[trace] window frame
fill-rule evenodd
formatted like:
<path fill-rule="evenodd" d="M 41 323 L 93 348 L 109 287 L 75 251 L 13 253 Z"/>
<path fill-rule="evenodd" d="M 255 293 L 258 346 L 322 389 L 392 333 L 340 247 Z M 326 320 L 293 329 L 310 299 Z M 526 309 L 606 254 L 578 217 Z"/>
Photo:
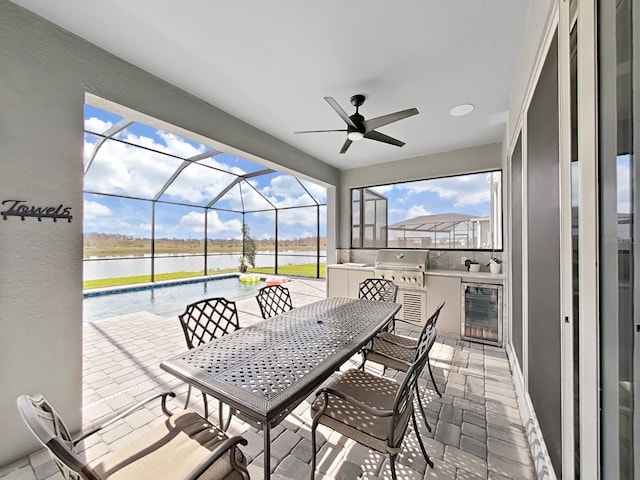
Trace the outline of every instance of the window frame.
<path fill-rule="evenodd" d="M 371 190 L 372 188 L 426 181 L 471 175 L 476 175 L 500 172 L 500 184 L 499 199 L 500 211 L 497 219 L 500 223 L 500 249 L 493 246 L 490 248 L 454 248 L 438 247 L 434 246 L 430 247 L 419 247 L 403 246 L 402 249 L 415 250 L 458 251 L 499 252 L 504 252 L 504 169 L 502 167 L 472 172 L 459 173 L 402 181 L 384 183 L 353 187 L 349 189 L 350 211 L 349 235 L 350 237 L 349 248 L 355 250 L 388 249 L 396 249 L 399 247 L 388 247 L 388 230 L 384 247 L 371 247 L 363 246 L 364 242 L 363 192 L 367 190 L 374 194 L 379 196 L 380 194 Z M 360 234 L 360 241 L 358 246 L 354 245 L 354 240 L 353 233 L 356 226 L 353 222 L 354 218 L 353 197 L 354 191 L 360 191 L 360 223 L 358 227 Z M 385 214 L 386 225 L 388 229 L 389 224 L 388 217 L 388 210 L 389 204 L 387 198 L 387 210 Z"/>

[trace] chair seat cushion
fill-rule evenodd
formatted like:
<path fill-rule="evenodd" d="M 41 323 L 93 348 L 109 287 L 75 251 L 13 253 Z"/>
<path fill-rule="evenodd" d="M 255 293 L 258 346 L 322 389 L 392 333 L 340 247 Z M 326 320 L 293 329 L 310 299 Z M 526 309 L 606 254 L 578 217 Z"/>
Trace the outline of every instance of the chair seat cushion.
<path fill-rule="evenodd" d="M 392 417 L 378 417 L 374 416 L 348 401 L 329 395 L 329 405 L 319 420 L 319 422 L 365 445 L 382 452 L 387 452 Z M 373 408 L 381 410 L 392 410 L 398 386 L 397 382 L 386 378 L 371 374 L 365 371 L 350 369 L 341 375 L 328 386 L 345 394 Z M 314 416 L 324 405 L 323 395 L 319 395 L 312 404 L 311 408 Z"/>
<path fill-rule="evenodd" d="M 394 344 L 375 338 L 372 347 L 366 353 L 366 360 L 374 362 L 399 371 L 407 371 L 414 360 L 416 350 L 398 346 Z"/>
<path fill-rule="evenodd" d="M 164 480 L 173 480 L 184 479 L 199 463 L 205 459 L 216 446 L 227 438 L 226 434 L 199 415 L 190 411 L 184 411 L 167 418 L 147 432 L 137 441 L 124 446 L 115 453 L 109 455 L 93 469 L 103 478 L 113 480 L 141 480 L 145 479 Z M 227 452 L 212 465 L 199 479 L 213 480 L 228 479 L 242 479 L 241 475 L 232 469 L 229 452 Z M 245 461 L 240 449 L 236 449 L 237 464 L 245 465 Z"/>
<path fill-rule="evenodd" d="M 377 338 L 408 348 L 416 349 L 418 343 L 417 339 L 409 337 L 394 334 L 386 332 L 382 332 L 377 335 Z"/>

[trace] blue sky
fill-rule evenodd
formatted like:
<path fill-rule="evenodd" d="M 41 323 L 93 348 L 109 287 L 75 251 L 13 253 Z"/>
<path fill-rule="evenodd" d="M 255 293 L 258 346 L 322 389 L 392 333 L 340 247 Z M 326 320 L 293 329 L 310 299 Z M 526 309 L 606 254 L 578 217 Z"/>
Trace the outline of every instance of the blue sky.
<path fill-rule="evenodd" d="M 213 149 L 189 139 L 139 123 L 135 123 L 117 134 L 115 138 L 143 148 L 112 140 L 105 141 L 93 159 L 95 148 L 101 137 L 85 133 L 85 169 L 91 164 L 85 176 L 85 191 L 127 196 L 147 200 L 154 199 L 182 162 L 181 158 L 190 158 Z M 187 166 L 159 199 L 185 204 L 189 206 L 158 203 L 156 209 L 156 238 L 204 238 L 204 209 L 196 207 L 206 205 L 240 174 L 262 170 L 263 166 L 228 153 L 223 153 Z M 280 207 L 303 206 L 307 208 L 279 210 L 279 238 L 292 239 L 316 235 L 316 216 L 315 201 L 292 176 L 275 173 L 250 179 L 250 185 L 244 183 L 229 190 L 215 205 L 221 209 L 236 210 L 268 210 L 247 214 L 246 220 L 255 238 L 273 238 L 275 217 L 271 205 Z M 456 212 L 477 216 L 488 216 L 490 209 L 489 188 L 486 173 L 377 187 L 372 188 L 389 199 L 389 224 L 427 214 Z M 85 198 L 85 232 L 118 233 L 135 237 L 151 237 L 151 202 L 86 193 Z M 210 238 L 237 238 L 241 236 L 242 214 L 210 209 L 207 221 Z M 85 129 L 89 132 L 103 133 L 123 119 L 117 115 L 86 104 L 85 111 Z M 303 180 L 303 185 L 320 204 L 326 203 L 326 188 Z M 326 236 L 326 208 L 321 206 L 321 236 Z M 268 201 L 255 192 L 260 192 Z"/>

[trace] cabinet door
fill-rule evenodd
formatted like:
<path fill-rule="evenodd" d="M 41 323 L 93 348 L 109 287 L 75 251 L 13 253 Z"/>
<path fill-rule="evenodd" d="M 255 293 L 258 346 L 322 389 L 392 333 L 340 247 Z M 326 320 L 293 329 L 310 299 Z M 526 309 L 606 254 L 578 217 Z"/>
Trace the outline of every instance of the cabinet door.
<path fill-rule="evenodd" d="M 349 279 L 348 296 L 352 298 L 358 298 L 359 288 L 359 284 L 365 279 L 374 277 L 373 271 L 367 270 L 362 270 L 351 269 L 349 272 Z M 344 290 L 342 294 L 344 296 Z"/>
<path fill-rule="evenodd" d="M 442 301 L 446 303 L 440 314 L 436 327 L 438 331 L 459 334 L 461 326 L 461 278 L 444 276 L 426 275 L 427 304 L 427 316 L 431 315 Z"/>
<path fill-rule="evenodd" d="M 344 268 L 335 268 L 327 267 L 327 274 L 326 286 L 327 290 L 327 297 L 346 296 L 349 289 L 349 270 Z"/>

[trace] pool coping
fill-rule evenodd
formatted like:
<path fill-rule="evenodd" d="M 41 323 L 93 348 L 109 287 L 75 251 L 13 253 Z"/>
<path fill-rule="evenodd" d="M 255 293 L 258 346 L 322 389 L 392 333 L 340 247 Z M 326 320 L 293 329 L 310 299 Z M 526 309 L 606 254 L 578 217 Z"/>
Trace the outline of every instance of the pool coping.
<path fill-rule="evenodd" d="M 152 288 L 158 288 L 169 287 L 178 285 L 204 282 L 210 280 L 239 277 L 240 273 L 226 273 L 224 274 L 208 275 L 204 276 L 180 279 L 167 280 L 154 282 L 148 282 L 136 284 L 135 285 L 106 287 L 88 290 L 83 290 L 83 298 L 87 298 L 106 295 L 131 292 L 145 290 Z"/>

